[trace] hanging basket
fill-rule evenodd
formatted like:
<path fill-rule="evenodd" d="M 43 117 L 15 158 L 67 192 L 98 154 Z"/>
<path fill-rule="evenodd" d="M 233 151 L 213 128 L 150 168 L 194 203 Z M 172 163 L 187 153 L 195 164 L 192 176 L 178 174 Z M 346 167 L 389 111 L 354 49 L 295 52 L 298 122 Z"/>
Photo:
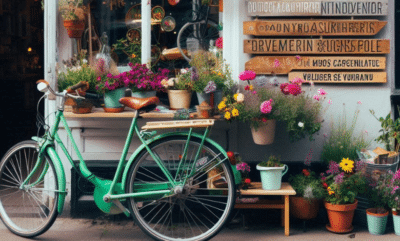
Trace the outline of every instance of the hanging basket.
<path fill-rule="evenodd" d="M 64 20 L 64 26 L 66 29 L 69 37 L 72 38 L 81 38 L 83 34 L 85 27 L 85 21 L 77 20 Z"/>
<path fill-rule="evenodd" d="M 268 120 L 265 122 L 260 122 L 260 124 L 257 128 L 251 127 L 251 130 L 254 143 L 258 145 L 268 145 L 273 143 L 274 141 L 275 134 L 276 120 L 272 119 L 273 120 Z"/>

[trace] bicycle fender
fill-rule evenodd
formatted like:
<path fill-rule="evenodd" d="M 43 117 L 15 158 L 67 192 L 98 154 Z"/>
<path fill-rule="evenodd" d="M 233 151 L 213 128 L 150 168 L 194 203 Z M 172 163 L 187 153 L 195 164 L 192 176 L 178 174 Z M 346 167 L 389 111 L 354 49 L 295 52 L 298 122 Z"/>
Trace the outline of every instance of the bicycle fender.
<path fill-rule="evenodd" d="M 60 158 L 55 150 L 53 146 L 48 146 L 46 149 L 48 155 L 52 161 L 57 175 L 58 183 L 59 196 L 57 209 L 59 214 L 61 214 L 63 210 L 64 206 L 64 203 L 67 192 L 66 191 L 66 179 L 64 169 Z"/>
<path fill-rule="evenodd" d="M 145 144 L 143 144 L 137 148 L 128 161 L 127 165 L 126 165 L 123 173 L 121 182 L 122 188 L 122 190 L 125 190 L 125 186 L 129 169 L 133 162 L 139 154 L 139 153 L 145 149 Z M 147 146 L 154 142 L 164 138 L 177 135 L 178 136 L 186 136 L 189 134 L 186 132 L 177 132 L 173 133 L 167 133 L 159 135 L 151 139 L 147 142 Z M 217 148 L 224 156 L 225 158 L 229 158 L 228 157 L 225 150 L 217 143 L 211 139 L 206 137 L 205 142 L 210 144 Z M 235 183 L 236 184 L 240 184 L 241 182 L 241 175 L 239 171 L 237 170 L 235 165 L 231 165 L 232 170 L 234 175 Z M 192 133 L 192 136 L 202 139 L 203 135 L 196 133 Z"/>

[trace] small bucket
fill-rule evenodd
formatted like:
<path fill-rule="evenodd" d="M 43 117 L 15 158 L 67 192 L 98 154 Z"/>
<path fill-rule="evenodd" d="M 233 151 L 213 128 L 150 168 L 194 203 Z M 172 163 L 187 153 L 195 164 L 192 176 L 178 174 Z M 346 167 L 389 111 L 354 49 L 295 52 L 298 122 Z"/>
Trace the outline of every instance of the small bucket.
<path fill-rule="evenodd" d="M 257 165 L 256 167 L 260 172 L 263 190 L 279 190 L 281 187 L 282 180 L 282 176 L 286 174 L 288 170 L 288 166 L 286 165 L 285 165 L 281 167 L 264 167 Z"/>

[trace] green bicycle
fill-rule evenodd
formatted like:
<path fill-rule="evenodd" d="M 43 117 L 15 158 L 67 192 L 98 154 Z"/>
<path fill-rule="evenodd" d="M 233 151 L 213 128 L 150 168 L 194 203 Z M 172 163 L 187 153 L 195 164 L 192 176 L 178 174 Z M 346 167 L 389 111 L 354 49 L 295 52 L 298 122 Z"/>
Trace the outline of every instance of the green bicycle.
<path fill-rule="evenodd" d="M 42 138 L 34 137 L 29 141 L 18 143 L 7 152 L 0 162 L 0 216 L 4 224 L 11 232 L 24 237 L 35 237 L 47 231 L 53 224 L 58 214 L 62 214 L 66 193 L 66 180 L 63 165 L 55 147 L 56 143 L 74 167 L 74 163 L 57 133 L 61 122 L 79 159 L 78 172 L 95 186 L 94 199 L 97 206 L 105 213 L 114 214 L 122 213 L 133 218 L 136 223 L 143 231 L 156 240 L 206 240 L 216 235 L 227 221 L 235 202 L 236 186 L 240 181 L 240 175 L 229 162 L 225 150 L 219 145 L 207 137 L 214 120 L 200 120 L 159 122 L 150 122 L 140 130 L 137 125 L 137 110 L 158 102 L 158 97 L 142 99 L 131 97 L 122 98 L 120 102 L 136 110 L 113 180 L 105 180 L 95 176 L 87 167 L 79 151 L 63 114 L 66 97 L 81 99 L 84 98 L 66 92 L 58 93 L 52 90 L 46 81 L 42 80 L 37 82 L 39 91 L 53 94 L 61 98 L 61 104 L 56 112 L 54 125 L 48 128 Z M 142 143 L 127 160 L 127 153 L 135 132 Z M 157 135 L 152 130 L 170 128 L 186 128 L 190 130 L 183 132 L 173 132 Z M 205 128 L 204 134 L 198 134 L 192 130 L 197 127 Z M 74 91 L 85 84 L 81 83 L 70 88 Z"/>

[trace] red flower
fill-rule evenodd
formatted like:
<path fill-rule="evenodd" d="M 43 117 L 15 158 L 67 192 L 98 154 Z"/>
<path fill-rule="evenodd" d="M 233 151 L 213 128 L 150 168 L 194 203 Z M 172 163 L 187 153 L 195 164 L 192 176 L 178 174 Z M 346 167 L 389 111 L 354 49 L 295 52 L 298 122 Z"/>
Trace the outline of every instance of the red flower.
<path fill-rule="evenodd" d="M 244 182 L 247 184 L 250 184 L 251 183 L 251 179 L 250 178 L 246 178 Z"/>
<path fill-rule="evenodd" d="M 304 176 L 309 176 L 310 175 L 310 171 L 306 169 L 303 169 L 302 172 Z"/>
<path fill-rule="evenodd" d="M 219 37 L 216 41 L 216 47 L 220 49 L 224 48 L 223 47 L 223 37 Z"/>
<path fill-rule="evenodd" d="M 324 183 L 322 184 L 325 189 L 328 188 L 328 184 L 326 182 L 322 182 Z"/>

